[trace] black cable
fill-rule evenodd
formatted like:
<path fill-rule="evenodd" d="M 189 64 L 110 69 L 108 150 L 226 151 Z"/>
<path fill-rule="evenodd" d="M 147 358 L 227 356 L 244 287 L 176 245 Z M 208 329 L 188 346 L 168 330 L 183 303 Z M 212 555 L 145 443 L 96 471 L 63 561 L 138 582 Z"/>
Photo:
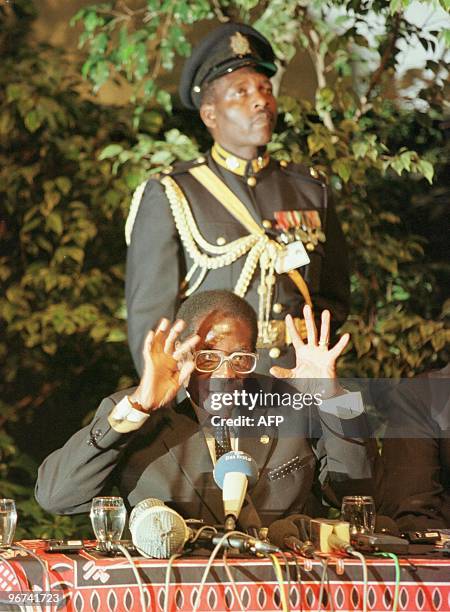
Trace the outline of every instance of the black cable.
<path fill-rule="evenodd" d="M 301 575 L 300 566 L 297 559 L 297 555 L 292 551 L 290 551 L 287 553 L 291 556 L 293 560 L 295 565 L 297 582 L 299 586 L 299 612 L 303 612 L 302 605 L 303 588 Z"/>

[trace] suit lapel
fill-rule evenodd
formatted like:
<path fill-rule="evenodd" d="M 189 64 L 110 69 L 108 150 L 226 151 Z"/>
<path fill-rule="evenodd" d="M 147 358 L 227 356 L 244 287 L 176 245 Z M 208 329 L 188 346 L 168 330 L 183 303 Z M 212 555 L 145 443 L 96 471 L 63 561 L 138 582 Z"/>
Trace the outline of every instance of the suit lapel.
<path fill-rule="evenodd" d="M 188 399 L 174 409 L 172 417 L 173 426 L 169 432 L 164 436 L 163 443 L 170 455 L 176 463 L 178 468 L 192 487 L 193 498 L 198 497 L 211 517 L 204 517 L 208 522 L 219 523 L 223 522 L 223 512 L 222 495 L 213 478 L 213 465 L 204 434 L 199 425 Z"/>

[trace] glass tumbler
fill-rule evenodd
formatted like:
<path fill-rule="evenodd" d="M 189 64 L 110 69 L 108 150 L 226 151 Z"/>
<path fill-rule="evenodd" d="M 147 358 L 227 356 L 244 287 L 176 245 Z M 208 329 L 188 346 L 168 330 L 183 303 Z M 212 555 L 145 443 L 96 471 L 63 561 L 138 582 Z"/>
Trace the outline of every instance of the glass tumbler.
<path fill-rule="evenodd" d="M 17 513 L 14 499 L 0 498 L 0 547 L 5 546 L 9 546 L 13 540 L 17 522 Z"/>
<path fill-rule="evenodd" d="M 98 544 L 98 549 L 107 552 L 111 551 L 113 547 L 112 545 L 120 541 L 125 526 L 126 518 L 126 510 L 122 497 L 96 497 L 92 499 L 90 515 L 91 522 Z"/>
<path fill-rule="evenodd" d="M 375 522 L 376 516 L 374 499 L 370 496 L 345 496 L 343 499 L 341 511 L 341 519 L 349 523 L 350 525 L 350 534 L 356 534 L 360 533 L 365 534 L 372 534 L 375 530 Z"/>

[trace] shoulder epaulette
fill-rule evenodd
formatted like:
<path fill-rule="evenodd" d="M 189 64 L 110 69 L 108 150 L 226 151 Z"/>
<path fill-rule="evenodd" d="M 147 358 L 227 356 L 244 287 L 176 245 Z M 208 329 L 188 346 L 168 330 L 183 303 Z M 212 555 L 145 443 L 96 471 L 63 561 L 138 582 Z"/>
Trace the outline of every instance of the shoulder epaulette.
<path fill-rule="evenodd" d="M 286 160 L 281 160 L 279 163 L 280 167 L 288 174 L 291 176 L 295 176 L 298 178 L 306 180 L 313 183 L 323 185 L 327 183 L 326 176 L 322 171 L 317 169 L 313 167 L 308 168 L 308 167 L 304 165 L 291 162 L 287 162 Z"/>
<path fill-rule="evenodd" d="M 206 163 L 206 158 L 202 156 L 186 162 L 177 162 L 174 166 L 170 165 L 165 167 L 161 172 L 151 175 L 136 188 L 133 194 L 128 216 L 125 225 L 125 240 L 128 247 L 130 243 L 132 231 L 146 185 L 151 180 L 159 180 L 165 176 L 169 175 L 174 176 L 187 172 L 192 168 Z"/>
<path fill-rule="evenodd" d="M 202 165 L 206 163 L 206 158 L 200 155 L 198 158 L 191 160 L 183 162 L 177 162 L 173 165 L 174 166 L 170 165 L 164 168 L 161 172 L 162 176 L 166 175 L 175 176 L 179 174 L 187 173 L 190 169 L 197 166 Z"/>

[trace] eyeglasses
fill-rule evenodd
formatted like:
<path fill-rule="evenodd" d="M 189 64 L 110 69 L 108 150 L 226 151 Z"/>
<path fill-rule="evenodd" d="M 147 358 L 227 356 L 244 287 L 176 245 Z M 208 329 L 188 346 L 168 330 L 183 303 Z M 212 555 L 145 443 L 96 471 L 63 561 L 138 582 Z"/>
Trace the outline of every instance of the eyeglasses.
<path fill-rule="evenodd" d="M 223 351 L 211 349 L 213 350 L 204 350 L 196 351 L 193 356 L 196 370 L 200 372 L 211 373 L 220 368 L 224 362 L 229 362 L 235 373 L 242 374 L 247 374 L 253 372 L 256 367 L 258 356 L 256 353 L 248 352 L 234 352 L 229 355 L 225 355 Z"/>

